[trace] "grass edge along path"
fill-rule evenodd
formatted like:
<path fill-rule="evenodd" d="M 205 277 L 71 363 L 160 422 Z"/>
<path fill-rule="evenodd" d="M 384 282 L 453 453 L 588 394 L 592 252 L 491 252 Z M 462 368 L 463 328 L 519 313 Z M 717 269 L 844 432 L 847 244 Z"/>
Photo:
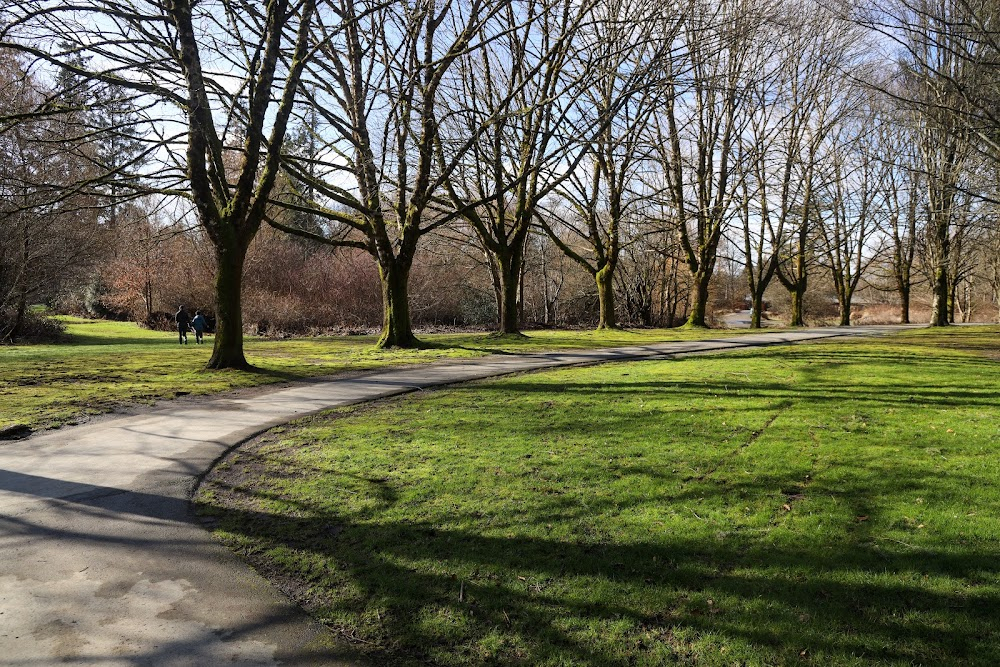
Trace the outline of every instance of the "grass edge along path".
<path fill-rule="evenodd" d="M 729 330 L 648 330 L 578 331 L 556 330 L 533 331 L 522 337 L 494 337 L 487 334 L 429 334 L 421 337 L 427 346 L 418 350 L 374 350 L 375 336 L 328 336 L 274 340 L 247 336 L 245 346 L 248 359 L 256 368 L 252 371 L 208 371 L 203 368 L 211 353 L 211 336 L 204 345 L 178 345 L 175 333 L 151 331 L 131 323 L 65 318 L 68 340 L 57 344 L 0 346 L 0 432 L 9 431 L 20 436 L 39 430 L 77 423 L 89 416 L 110 412 L 123 407 L 186 395 L 205 395 L 293 380 L 338 375 L 387 367 L 489 355 L 622 346 L 664 341 L 730 337 L 744 332 Z"/>
<path fill-rule="evenodd" d="M 627 363 L 517 375 L 341 410 L 274 430 L 221 462 L 198 492 L 197 501 L 224 540 L 375 664 L 735 665 L 999 664 L 1000 660 L 1000 481 L 994 464 L 1000 433 L 998 329 L 919 330 L 875 340 L 819 343 L 673 361 Z"/>

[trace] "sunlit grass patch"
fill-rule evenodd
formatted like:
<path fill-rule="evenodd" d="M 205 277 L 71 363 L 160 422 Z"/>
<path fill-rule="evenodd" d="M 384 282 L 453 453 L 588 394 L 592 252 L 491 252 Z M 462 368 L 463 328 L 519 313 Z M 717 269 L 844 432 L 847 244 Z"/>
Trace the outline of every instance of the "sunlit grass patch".
<path fill-rule="evenodd" d="M 456 358 L 557 349 L 604 347 L 693 338 L 690 333 L 673 330 L 609 331 L 536 331 L 517 339 L 496 339 L 483 334 L 432 334 L 422 337 L 429 346 L 418 350 L 375 350 L 375 336 L 333 336 L 274 340 L 252 337 L 246 338 L 246 355 L 256 371 L 204 371 L 213 341 L 210 335 L 204 345 L 178 345 L 176 333 L 151 331 L 130 323 L 63 318 L 68 326 L 66 340 L 60 344 L 0 346 L 0 430 L 17 424 L 34 430 L 71 423 L 87 415 L 103 413 L 125 403 L 145 402 L 187 394 L 200 395 L 288 380 Z M 702 337 L 720 337 L 736 332 L 700 332 Z"/>
<path fill-rule="evenodd" d="M 1000 664 L 1000 474 L 995 463 L 1000 439 L 998 332 L 980 327 L 855 342 L 830 342 L 676 361 L 621 364 L 522 375 L 357 407 L 304 421 L 242 450 L 201 489 L 201 511 L 219 520 L 218 535 L 281 583 L 317 617 L 378 664 L 502 664 L 561 665 Z"/>

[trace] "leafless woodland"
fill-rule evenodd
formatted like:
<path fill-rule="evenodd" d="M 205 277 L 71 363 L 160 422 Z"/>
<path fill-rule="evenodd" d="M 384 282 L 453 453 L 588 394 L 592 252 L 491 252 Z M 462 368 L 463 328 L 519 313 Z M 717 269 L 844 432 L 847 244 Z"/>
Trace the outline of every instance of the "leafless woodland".
<path fill-rule="evenodd" d="M 938 324 L 997 317 L 1000 300 L 1000 117 L 1000 4 L 993 0 L 794 1 L 790 0 L 398 0 L 199 0 L 2 0 L 0 10 L 0 337 L 8 342 L 31 334 L 35 304 L 151 323 L 181 302 L 208 310 L 218 324 L 212 367 L 243 366 L 243 333 L 380 328 L 382 346 L 416 346 L 415 325 L 483 326 L 511 335 L 528 326 L 711 325 L 722 311 L 750 309 L 753 327 L 770 317 L 791 324 L 880 318 Z"/>

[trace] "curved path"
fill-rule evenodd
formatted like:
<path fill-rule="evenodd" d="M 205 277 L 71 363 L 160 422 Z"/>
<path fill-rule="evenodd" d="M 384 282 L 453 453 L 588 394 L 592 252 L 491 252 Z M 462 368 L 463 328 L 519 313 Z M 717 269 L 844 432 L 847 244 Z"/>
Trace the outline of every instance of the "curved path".
<path fill-rule="evenodd" d="M 901 327 L 863 327 L 785 331 L 714 340 L 666 343 L 615 349 L 490 357 L 381 371 L 361 377 L 306 382 L 249 398 L 214 398 L 166 403 L 142 415 L 115 418 L 0 445 L 0 663 L 7 665 L 267 665 L 347 665 L 345 648 L 210 536 L 190 515 L 189 498 L 197 479 L 226 449 L 272 426 L 323 409 L 446 384 L 535 369 L 623 360 L 658 359 L 839 336 L 882 334 Z"/>

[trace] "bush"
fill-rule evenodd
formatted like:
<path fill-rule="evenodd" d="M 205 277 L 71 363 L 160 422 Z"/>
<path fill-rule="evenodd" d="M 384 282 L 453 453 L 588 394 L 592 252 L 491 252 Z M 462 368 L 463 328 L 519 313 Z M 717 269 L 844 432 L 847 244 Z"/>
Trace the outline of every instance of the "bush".
<path fill-rule="evenodd" d="M 15 311 L 0 311 L 0 334 L 2 334 L 4 343 L 34 343 L 57 342 L 65 337 L 65 327 L 64 323 L 47 315 L 43 312 L 32 310 L 26 312 L 18 330 L 14 331 L 16 316 Z"/>

